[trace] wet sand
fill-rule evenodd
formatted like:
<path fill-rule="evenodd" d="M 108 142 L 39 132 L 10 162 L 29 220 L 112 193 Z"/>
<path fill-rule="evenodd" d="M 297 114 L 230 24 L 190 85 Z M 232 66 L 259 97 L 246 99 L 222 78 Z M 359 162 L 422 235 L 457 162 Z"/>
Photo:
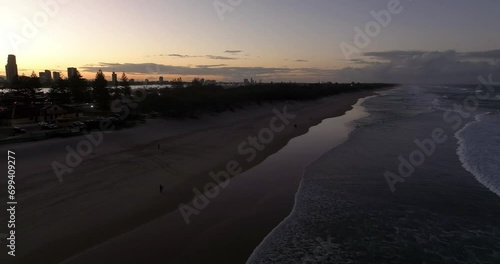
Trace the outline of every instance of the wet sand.
<path fill-rule="evenodd" d="M 293 206 L 295 193 L 301 180 L 304 168 L 332 148 L 346 141 L 349 134 L 355 127 L 350 122 L 368 115 L 357 106 L 344 116 L 327 119 L 320 124 L 311 128 L 308 133 L 293 139 L 283 148 L 255 167 L 232 179 L 224 189 L 196 216 L 191 216 L 189 225 L 182 221 L 182 213 L 178 210 L 109 241 L 73 258 L 66 263 L 87 263 L 97 259 L 105 259 L 110 262 L 132 261 L 136 262 L 199 263 L 203 262 L 216 263 L 244 263 L 266 235 L 289 214 Z M 152 241 L 143 245 L 137 245 L 136 241 Z M 170 245 L 173 240 L 176 245 Z"/>

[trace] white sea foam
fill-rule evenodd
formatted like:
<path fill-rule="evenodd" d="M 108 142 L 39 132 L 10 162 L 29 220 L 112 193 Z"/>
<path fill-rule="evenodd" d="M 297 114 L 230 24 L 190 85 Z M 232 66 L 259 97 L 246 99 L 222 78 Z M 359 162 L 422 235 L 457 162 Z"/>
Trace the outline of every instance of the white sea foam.
<path fill-rule="evenodd" d="M 463 167 L 468 171 L 473 174 L 478 181 L 493 192 L 500 196 L 500 114 L 487 113 L 476 116 L 476 120 L 468 124 L 462 129 L 455 134 L 459 145 L 457 152 Z"/>
<path fill-rule="evenodd" d="M 307 203 L 304 204 L 300 201 L 317 198 L 317 203 L 321 202 L 326 205 L 331 204 L 337 204 L 341 201 L 334 201 L 335 197 L 325 197 L 321 195 L 321 191 L 317 190 L 319 186 L 312 185 L 304 186 L 302 180 L 296 193 L 294 206 L 291 213 L 276 227 L 270 232 L 253 252 L 246 263 L 290 263 L 290 259 L 294 259 L 293 262 L 302 263 L 305 261 L 313 263 L 321 263 L 335 251 L 335 244 L 324 241 L 320 238 L 312 239 L 305 239 L 309 231 L 296 223 L 298 218 L 302 218 L 309 213 L 305 208 Z M 357 119 L 369 116 L 369 114 L 362 105 L 367 100 L 378 96 L 376 95 L 360 99 L 354 106 L 352 110 L 348 111 L 345 115 L 353 119 L 345 124 L 351 127 L 350 132 L 345 136 L 348 137 L 349 133 L 355 130 L 355 126 L 351 126 Z M 293 252 L 293 256 L 285 254 L 272 254 L 270 249 L 271 245 L 275 247 Z M 288 236 L 293 233 L 295 236 Z M 303 174 L 307 171 L 307 167 Z"/>
<path fill-rule="evenodd" d="M 322 238 L 318 241 L 319 232 L 309 223 L 323 223 L 335 219 L 335 214 L 344 213 L 349 214 L 349 201 L 337 198 L 329 192 L 325 192 L 322 188 L 323 181 L 314 182 L 312 179 L 322 178 L 321 171 L 328 171 L 328 167 L 323 169 L 307 172 L 309 182 L 302 181 L 295 198 L 295 204 L 291 214 L 277 227 L 272 231 L 254 251 L 247 263 L 305 263 L 306 259 L 310 263 L 345 263 L 345 259 L 353 259 L 345 256 L 346 252 L 339 249 L 335 243 L 319 243 L 326 242 L 327 238 Z M 476 116 L 476 121 L 470 123 L 455 135 L 459 141 L 459 146 L 457 153 L 465 169 L 473 174 L 479 182 L 495 193 L 500 195 L 500 150 L 500 113 L 495 114 L 484 114 Z M 411 110 L 419 110 L 431 106 L 435 109 L 466 114 L 452 108 L 450 100 L 456 97 L 451 96 L 447 99 L 439 95 L 422 93 L 418 87 L 407 87 L 383 92 L 377 100 L 378 104 L 367 107 L 373 115 L 374 109 L 385 114 L 392 112 L 400 113 Z M 334 214 L 330 214 L 332 204 L 336 209 Z M 441 254 L 437 250 L 434 254 Z M 449 258 L 443 255 L 443 259 Z"/>

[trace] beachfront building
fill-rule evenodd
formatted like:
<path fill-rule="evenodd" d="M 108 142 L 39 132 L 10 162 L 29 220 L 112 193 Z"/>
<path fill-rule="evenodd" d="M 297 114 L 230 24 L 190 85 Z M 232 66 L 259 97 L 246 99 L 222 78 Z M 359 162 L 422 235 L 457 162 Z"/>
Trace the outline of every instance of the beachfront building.
<path fill-rule="evenodd" d="M 55 81 L 59 81 L 57 80 L 61 79 L 61 77 L 60 72 L 53 72 L 53 80 Z"/>
<path fill-rule="evenodd" d="M 43 72 L 39 72 L 40 83 L 41 81 L 42 85 L 43 83 L 47 83 L 52 81 L 52 74 L 50 70 L 46 70 Z"/>
<path fill-rule="evenodd" d="M 112 84 L 113 86 L 117 86 L 118 85 L 118 81 L 116 72 L 113 71 L 112 76 Z"/>
<path fill-rule="evenodd" d="M 7 64 L 5 67 L 6 73 L 6 78 L 8 82 L 12 82 L 17 75 L 18 77 L 18 71 L 16 59 L 15 55 L 8 55 L 8 59 Z"/>
<path fill-rule="evenodd" d="M 45 70 L 44 75 L 44 76 L 47 80 L 48 81 L 52 81 L 52 74 L 50 70 Z"/>
<path fill-rule="evenodd" d="M 44 121 L 48 121 L 64 119 L 75 119 L 79 117 L 79 114 L 76 108 L 71 107 L 63 105 L 49 105 L 51 106 L 47 106 L 40 109 L 40 115 Z"/>
<path fill-rule="evenodd" d="M 46 81 L 45 72 L 39 72 L 38 78 L 39 77 L 41 83 L 45 83 Z"/>
<path fill-rule="evenodd" d="M 71 77 L 76 76 L 78 71 L 77 68 L 71 67 L 70 66 L 67 70 L 68 74 L 68 78 L 73 78 Z"/>

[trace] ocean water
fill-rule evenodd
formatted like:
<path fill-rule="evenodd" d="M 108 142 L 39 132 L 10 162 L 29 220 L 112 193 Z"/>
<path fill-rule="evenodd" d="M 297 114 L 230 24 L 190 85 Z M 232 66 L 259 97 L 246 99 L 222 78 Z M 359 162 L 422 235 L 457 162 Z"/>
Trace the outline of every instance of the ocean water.
<path fill-rule="evenodd" d="M 474 110 L 476 107 L 475 103 L 471 100 L 466 101 L 467 98 L 476 98 L 477 102 L 477 110 L 470 112 L 464 107 L 465 111 L 460 111 L 464 114 L 473 116 L 474 120 L 468 123 L 461 129 L 454 134 L 458 141 L 457 154 L 464 168 L 476 177 L 478 181 L 493 192 L 500 196 L 500 89 L 498 86 L 492 94 L 481 100 L 477 97 L 476 92 L 483 94 L 488 91 L 486 87 L 470 86 L 454 86 L 452 87 L 438 87 L 434 94 L 440 96 L 435 104 L 435 108 L 442 111 L 451 110 L 455 110 L 453 105 L 457 104 L 466 106 L 470 105 Z"/>
<path fill-rule="evenodd" d="M 493 192 L 500 196 L 500 115 L 497 113 L 486 113 L 475 117 L 476 121 L 470 123 L 456 134 L 459 141 L 459 147 L 457 152 L 462 163 L 465 169 L 474 175 L 479 182 L 488 188 Z"/>
<path fill-rule="evenodd" d="M 491 88 L 474 85 L 409 85 L 381 92 L 379 96 L 367 100 L 362 104 L 370 116 L 356 121 L 356 129 L 352 132 L 348 141 L 330 151 L 305 169 L 303 179 L 296 195 L 294 208 L 290 215 L 266 237 L 249 258 L 248 263 L 500 263 L 500 87 Z M 434 141 L 432 151 L 424 152 L 416 142 L 429 142 L 435 130 L 441 131 L 445 138 L 444 142 Z M 402 159 L 411 162 L 413 170 L 410 176 L 398 173 Z M 401 181 L 396 182 L 392 192 L 389 181 L 383 176 L 388 171 L 401 176 Z M 412 164 L 412 153 L 423 152 L 419 160 L 414 157 Z"/>

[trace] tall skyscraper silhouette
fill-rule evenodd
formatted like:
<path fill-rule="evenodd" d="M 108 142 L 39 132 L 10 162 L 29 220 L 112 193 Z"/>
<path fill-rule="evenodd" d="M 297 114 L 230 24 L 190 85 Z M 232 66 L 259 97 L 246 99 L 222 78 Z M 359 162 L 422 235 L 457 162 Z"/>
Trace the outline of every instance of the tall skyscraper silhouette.
<path fill-rule="evenodd" d="M 55 81 L 59 81 L 57 80 L 61 79 L 60 72 L 53 72 L 53 80 Z"/>
<path fill-rule="evenodd" d="M 118 84 L 117 75 L 113 70 L 112 77 L 112 84 L 113 86 L 117 86 Z"/>
<path fill-rule="evenodd" d="M 73 67 L 70 67 L 67 69 L 68 73 L 68 78 L 70 78 L 74 76 L 76 76 L 77 72 L 77 69 Z"/>
<path fill-rule="evenodd" d="M 6 77 L 8 82 L 12 82 L 17 75 L 18 77 L 18 70 L 17 66 L 16 59 L 15 55 L 8 55 L 8 59 L 7 64 L 5 67 L 6 71 Z"/>
<path fill-rule="evenodd" d="M 52 81 L 52 74 L 50 70 L 45 70 L 44 74 L 45 78 L 49 81 Z"/>
<path fill-rule="evenodd" d="M 45 76 L 45 72 L 39 72 L 38 78 L 39 77 L 41 82 L 43 83 L 47 81 L 47 78 Z"/>

